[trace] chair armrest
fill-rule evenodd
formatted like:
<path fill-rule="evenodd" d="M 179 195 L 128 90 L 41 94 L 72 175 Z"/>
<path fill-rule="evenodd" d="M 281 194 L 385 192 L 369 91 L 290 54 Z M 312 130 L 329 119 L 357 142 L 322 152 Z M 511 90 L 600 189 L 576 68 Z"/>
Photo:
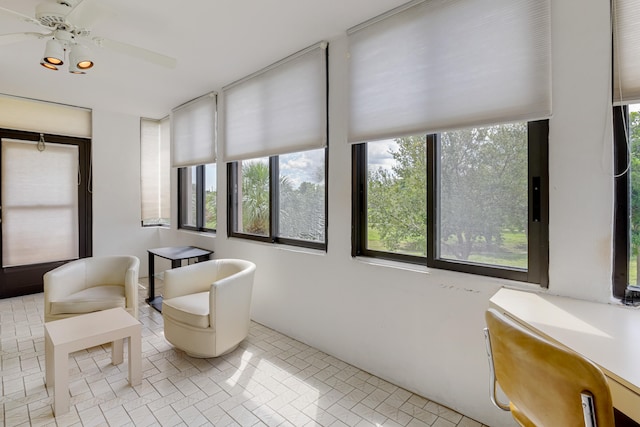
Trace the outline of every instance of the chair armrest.
<path fill-rule="evenodd" d="M 219 335 L 217 339 L 221 342 L 234 340 L 239 336 L 245 335 L 248 330 L 250 322 L 250 314 L 255 265 L 251 265 L 243 270 L 232 275 L 219 280 L 211 285 L 210 298 L 210 324 L 216 327 L 216 333 Z M 225 328 L 217 328 L 217 325 L 225 325 Z"/>
<path fill-rule="evenodd" d="M 67 296 L 85 289 L 85 268 L 84 259 L 72 261 L 46 273 L 43 277 L 45 297 L 45 301 L 52 301 Z"/>
<path fill-rule="evenodd" d="M 134 313 L 134 317 L 138 318 L 138 296 L 139 274 L 139 266 L 140 262 L 137 257 L 133 257 L 125 273 L 124 283 L 125 293 L 125 297 L 127 302 L 127 306 L 130 306 Z"/>

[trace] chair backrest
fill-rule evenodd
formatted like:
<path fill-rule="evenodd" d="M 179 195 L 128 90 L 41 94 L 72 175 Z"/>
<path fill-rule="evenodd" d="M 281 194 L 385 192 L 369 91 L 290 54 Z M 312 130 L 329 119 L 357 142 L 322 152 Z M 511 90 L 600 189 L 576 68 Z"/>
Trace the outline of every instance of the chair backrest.
<path fill-rule="evenodd" d="M 485 316 L 488 329 L 488 346 L 495 379 L 510 402 L 509 405 L 513 416 L 522 426 L 583 426 L 614 427 L 613 405 L 607 380 L 600 368 L 579 354 L 558 345 L 534 333 L 520 325 L 510 318 L 494 309 L 488 309 Z M 590 404 L 595 415 L 584 415 Z M 584 398 L 587 407 L 582 406 Z"/>

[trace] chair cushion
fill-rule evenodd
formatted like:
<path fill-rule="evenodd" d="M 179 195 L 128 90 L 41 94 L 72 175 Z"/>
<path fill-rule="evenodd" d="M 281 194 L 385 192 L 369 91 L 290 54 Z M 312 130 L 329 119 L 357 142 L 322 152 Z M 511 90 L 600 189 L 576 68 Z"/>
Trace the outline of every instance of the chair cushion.
<path fill-rule="evenodd" d="M 207 328 L 210 326 L 209 317 L 209 291 L 181 296 L 163 300 L 162 309 L 162 314 L 176 321 L 199 328 Z"/>
<path fill-rule="evenodd" d="M 126 306 L 124 287 L 120 285 L 106 285 L 104 286 L 97 286 L 85 289 L 79 292 L 72 294 L 65 298 L 50 302 L 51 314 L 76 314 L 93 312 L 120 307 L 125 308 Z"/>

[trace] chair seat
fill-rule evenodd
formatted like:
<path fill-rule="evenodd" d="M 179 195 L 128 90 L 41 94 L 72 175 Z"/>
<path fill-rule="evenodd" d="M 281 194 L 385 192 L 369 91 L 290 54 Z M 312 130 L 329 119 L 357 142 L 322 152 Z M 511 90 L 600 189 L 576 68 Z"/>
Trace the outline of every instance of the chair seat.
<path fill-rule="evenodd" d="M 163 300 L 162 310 L 162 314 L 184 324 L 200 328 L 206 328 L 210 327 L 209 304 L 209 291 L 185 295 Z"/>
<path fill-rule="evenodd" d="M 55 301 L 50 301 L 50 309 L 51 314 L 73 314 L 86 313 L 120 307 L 125 308 L 126 303 L 124 287 L 119 285 L 107 285 L 91 287 L 70 295 L 66 298 Z"/>

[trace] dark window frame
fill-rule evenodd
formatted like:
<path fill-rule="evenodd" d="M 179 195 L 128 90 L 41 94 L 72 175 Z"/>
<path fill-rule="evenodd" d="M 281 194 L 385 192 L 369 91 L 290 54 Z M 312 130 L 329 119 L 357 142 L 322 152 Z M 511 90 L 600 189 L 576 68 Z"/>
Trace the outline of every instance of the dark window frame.
<path fill-rule="evenodd" d="M 627 137 L 630 131 L 628 105 L 613 107 L 614 166 L 614 215 L 613 252 L 613 272 L 612 276 L 613 288 L 613 296 L 621 299 L 625 297 L 625 293 L 629 280 L 629 260 L 631 252 L 631 242 L 629 230 L 630 224 L 630 212 L 631 208 L 630 201 L 631 194 L 630 171 L 626 171 L 629 164 L 629 156 L 627 144 Z"/>
<path fill-rule="evenodd" d="M 200 232 L 215 233 L 216 229 L 209 228 L 205 227 L 206 221 L 206 212 L 205 169 L 205 165 L 191 166 L 196 168 L 196 226 L 187 223 L 187 212 L 189 211 L 187 204 L 191 202 L 184 193 L 184 186 L 192 183 L 191 178 L 188 174 L 189 168 L 185 167 L 178 168 L 178 228 L 184 230 L 195 231 Z"/>
<path fill-rule="evenodd" d="M 279 156 L 270 156 L 268 161 L 269 171 L 269 235 L 265 236 L 246 233 L 236 231 L 238 228 L 238 219 L 237 217 L 239 200 L 238 199 L 239 188 L 238 175 L 238 162 L 230 162 L 227 166 L 227 182 L 228 186 L 227 191 L 228 198 L 227 203 L 227 222 L 228 228 L 227 232 L 228 236 L 269 243 L 286 245 L 326 251 L 328 246 L 328 145 L 324 150 L 325 207 L 324 242 L 319 242 L 295 239 L 279 236 Z"/>
<path fill-rule="evenodd" d="M 528 121 L 528 225 L 529 229 L 528 250 L 528 269 L 522 269 L 498 266 L 492 266 L 464 261 L 442 259 L 437 256 L 438 232 L 438 198 L 439 134 L 427 134 L 427 183 L 425 191 L 427 192 L 427 224 L 425 224 L 427 240 L 427 257 L 422 257 L 367 249 L 367 193 L 367 152 L 366 143 L 355 144 L 352 148 L 352 257 L 362 256 L 423 265 L 428 267 L 539 284 L 542 287 L 548 287 L 548 266 L 549 262 L 548 245 L 549 204 L 548 161 L 548 120 Z"/>

